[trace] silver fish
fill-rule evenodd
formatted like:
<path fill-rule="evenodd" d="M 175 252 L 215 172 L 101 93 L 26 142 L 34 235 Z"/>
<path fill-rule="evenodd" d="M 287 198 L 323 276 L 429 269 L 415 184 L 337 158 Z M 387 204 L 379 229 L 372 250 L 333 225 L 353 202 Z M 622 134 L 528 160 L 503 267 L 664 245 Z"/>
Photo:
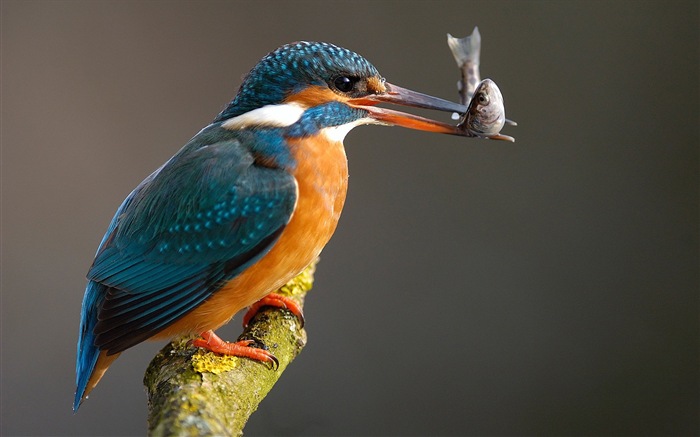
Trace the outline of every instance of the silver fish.
<path fill-rule="evenodd" d="M 502 95 L 497 85 L 490 79 L 483 79 L 477 86 L 470 101 L 467 111 L 459 126 L 467 130 L 475 136 L 483 138 L 500 139 L 510 139 L 511 137 L 499 134 L 505 123 L 505 113 L 503 99 Z"/>
<path fill-rule="evenodd" d="M 510 136 L 499 134 L 505 124 L 516 125 L 518 124 L 505 118 L 505 109 L 502 95 L 497 85 L 490 79 L 480 80 L 479 66 L 480 62 L 481 36 L 476 26 L 471 35 L 463 38 L 456 38 L 449 34 L 447 35 L 448 43 L 457 64 L 461 72 L 461 79 L 458 83 L 460 99 L 463 105 L 468 105 L 468 110 L 461 116 L 461 120 L 458 126 L 463 128 L 469 136 L 510 141 L 514 143 L 515 139 Z M 460 114 L 454 114 L 452 118 L 460 118 Z"/>

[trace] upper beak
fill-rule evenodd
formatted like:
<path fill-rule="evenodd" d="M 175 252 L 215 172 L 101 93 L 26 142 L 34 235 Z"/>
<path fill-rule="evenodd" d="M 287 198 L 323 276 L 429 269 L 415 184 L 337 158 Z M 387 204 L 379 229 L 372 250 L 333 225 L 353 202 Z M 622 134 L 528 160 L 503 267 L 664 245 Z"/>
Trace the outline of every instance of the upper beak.
<path fill-rule="evenodd" d="M 374 106 L 380 103 L 388 103 L 419 108 L 463 114 L 467 112 L 467 106 L 407 89 L 393 84 L 386 83 L 387 92 L 349 100 L 348 104 L 368 111 L 370 117 L 380 123 L 399 126 L 411 129 L 462 136 L 473 136 L 468 131 L 461 129 L 454 125 L 403 112 Z M 495 135 L 491 138 L 512 141 L 511 138 L 503 135 Z"/>

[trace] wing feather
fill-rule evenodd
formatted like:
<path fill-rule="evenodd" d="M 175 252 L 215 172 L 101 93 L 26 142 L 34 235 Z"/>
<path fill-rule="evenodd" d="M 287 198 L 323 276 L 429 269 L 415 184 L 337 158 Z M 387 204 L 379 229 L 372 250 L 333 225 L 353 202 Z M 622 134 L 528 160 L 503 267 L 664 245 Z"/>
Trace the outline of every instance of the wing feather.
<path fill-rule="evenodd" d="M 296 200 L 296 182 L 289 172 L 282 168 L 255 165 L 250 136 L 237 137 L 229 131 L 227 140 L 207 144 L 196 137 L 167 163 L 143 182 L 125 201 L 110 226 L 88 274 L 88 279 L 105 286 L 92 288 L 103 293 L 93 332 L 95 346 L 111 354 L 120 352 L 150 337 L 182 317 L 213 294 L 226 282 L 268 252 L 290 220 Z"/>

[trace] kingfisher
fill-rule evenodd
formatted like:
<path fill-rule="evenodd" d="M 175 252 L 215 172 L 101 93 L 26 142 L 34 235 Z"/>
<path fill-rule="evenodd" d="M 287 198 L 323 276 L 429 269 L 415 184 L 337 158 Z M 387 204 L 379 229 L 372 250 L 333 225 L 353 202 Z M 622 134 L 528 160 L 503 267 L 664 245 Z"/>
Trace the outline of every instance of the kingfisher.
<path fill-rule="evenodd" d="M 252 308 L 244 317 L 245 324 L 256 309 L 266 305 L 287 308 L 302 319 L 301 310 L 289 298 L 273 293 L 316 259 L 335 231 L 345 201 L 348 182 L 348 168 L 343 139 L 354 126 L 369 124 L 390 125 L 437 133 L 472 136 L 458 127 L 377 105 L 387 103 L 450 112 L 466 113 L 466 106 L 387 83 L 372 64 L 353 51 L 323 42 L 298 42 L 285 45 L 269 53 L 245 76 L 235 97 L 215 119 L 132 191 L 117 210 L 101 242 L 87 276 L 88 281 L 82 304 L 77 350 L 75 412 L 112 363 L 125 350 L 148 339 L 169 339 L 179 335 L 198 335 L 194 345 L 219 353 L 244 357 L 270 364 L 276 360 L 273 354 L 246 341 L 226 342 L 213 333 L 244 308 Z"/>

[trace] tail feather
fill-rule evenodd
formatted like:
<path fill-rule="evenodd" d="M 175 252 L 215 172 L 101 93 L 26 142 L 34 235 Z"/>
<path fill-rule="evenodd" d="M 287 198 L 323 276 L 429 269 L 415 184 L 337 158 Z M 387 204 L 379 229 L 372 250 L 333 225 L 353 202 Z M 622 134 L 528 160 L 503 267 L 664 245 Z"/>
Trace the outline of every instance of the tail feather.
<path fill-rule="evenodd" d="M 77 347 L 76 368 L 76 390 L 73 407 L 75 413 L 84 399 L 97 382 L 93 378 L 101 353 L 99 349 L 95 344 L 94 328 L 98 320 L 97 316 L 98 308 L 100 308 L 106 294 L 106 286 L 89 280 L 85 293 L 82 306 L 80 327 Z M 116 358 L 116 354 L 108 357 L 111 358 L 110 363 Z M 101 372 L 100 377 L 106 369 L 106 366 Z"/>

